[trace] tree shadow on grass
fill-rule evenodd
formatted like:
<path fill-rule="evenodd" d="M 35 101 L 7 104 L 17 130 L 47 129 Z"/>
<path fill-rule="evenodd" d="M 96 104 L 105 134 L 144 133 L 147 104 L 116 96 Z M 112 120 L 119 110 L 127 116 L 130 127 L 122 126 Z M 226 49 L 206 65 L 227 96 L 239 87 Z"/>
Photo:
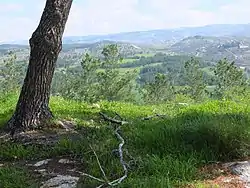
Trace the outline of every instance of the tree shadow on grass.
<path fill-rule="evenodd" d="M 190 181 L 197 179 L 197 174 L 198 168 L 211 162 L 222 161 L 229 161 L 249 155 L 250 148 L 248 144 L 250 141 L 250 116 L 246 113 L 222 113 L 224 114 L 209 113 L 202 111 L 189 110 L 172 118 L 160 119 L 154 119 L 146 121 L 138 119 L 129 124 L 122 126 L 122 135 L 125 141 L 124 149 L 128 149 L 129 154 L 134 158 L 130 171 L 130 176 L 126 182 L 124 182 L 124 187 L 135 187 L 140 184 L 147 186 L 156 187 L 160 184 L 159 180 L 166 182 L 172 186 L 177 182 Z M 5 154 L 5 158 L 19 155 L 25 159 L 29 157 L 40 156 L 47 156 L 67 154 L 71 154 L 84 157 L 89 162 L 88 171 L 95 176 L 96 171 L 99 171 L 98 166 L 94 166 L 96 163 L 93 153 L 89 148 L 89 144 L 93 145 L 95 150 L 98 154 L 99 158 L 103 165 L 110 172 L 115 168 L 114 163 L 119 167 L 119 161 L 111 153 L 112 149 L 117 149 L 118 142 L 112 131 L 105 126 L 93 127 L 85 126 L 80 132 L 81 135 L 79 140 L 64 140 L 56 147 L 47 151 L 47 147 L 43 152 L 40 148 L 24 148 L 21 146 L 11 148 L 8 146 L 4 147 Z M 87 111 L 69 110 L 67 111 L 56 111 L 57 115 L 63 117 L 65 116 L 82 120 L 93 119 L 98 123 L 105 125 L 97 111 L 99 110 Z M 9 111 L 0 115 L 0 123 L 7 121 L 14 111 Z M 112 118 L 112 111 L 107 112 Z M 150 181 L 155 178 L 155 182 Z"/>
<path fill-rule="evenodd" d="M 193 111 L 189 111 L 172 118 L 161 120 L 140 121 L 136 122 L 132 126 L 124 128 L 128 147 L 128 150 L 140 159 L 139 169 L 132 173 L 133 178 L 126 183 L 124 187 L 132 185 L 135 186 L 140 182 L 146 187 L 149 185 L 156 187 L 162 183 L 157 180 L 163 178 L 162 182 L 166 182 L 163 187 L 177 187 L 184 183 L 190 182 L 208 177 L 208 176 L 199 170 L 205 166 L 212 163 L 230 161 L 240 159 L 250 154 L 250 149 L 248 144 L 250 141 L 250 118 L 248 114 L 236 113 L 231 113 L 217 114 Z M 145 179 L 141 182 L 141 177 L 151 177 L 158 181 L 152 182 Z"/>
<path fill-rule="evenodd" d="M 162 156 L 170 154 L 183 155 L 190 153 L 205 153 L 206 160 L 230 160 L 234 158 L 238 158 L 250 154 L 250 149 L 248 144 L 250 141 L 250 118 L 247 114 L 237 113 L 216 114 L 192 111 L 173 118 L 156 122 L 152 121 L 139 124 L 133 127 L 135 135 L 129 135 L 134 137 L 133 144 L 134 147 L 144 153 L 156 154 Z"/>

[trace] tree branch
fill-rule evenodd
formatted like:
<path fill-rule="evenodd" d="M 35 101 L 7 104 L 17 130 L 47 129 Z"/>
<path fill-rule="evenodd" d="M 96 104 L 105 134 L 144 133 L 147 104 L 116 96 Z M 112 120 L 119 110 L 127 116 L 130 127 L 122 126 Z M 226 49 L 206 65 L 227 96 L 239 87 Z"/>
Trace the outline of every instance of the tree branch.
<path fill-rule="evenodd" d="M 95 156 L 99 167 L 102 173 L 105 180 L 107 181 L 108 179 L 101 165 L 98 157 L 96 153 L 92 147 L 91 145 L 90 147 L 92 150 Z"/>
<path fill-rule="evenodd" d="M 156 114 L 154 115 L 145 117 L 140 120 L 150 120 L 156 117 L 163 118 L 167 117 L 167 115 L 161 114 Z"/>
<path fill-rule="evenodd" d="M 123 146 L 125 143 L 125 141 L 119 133 L 120 127 L 119 125 L 119 127 L 115 129 L 115 134 L 120 141 L 118 149 L 119 153 L 120 162 L 122 166 L 124 173 L 125 174 L 121 177 L 117 179 L 110 182 L 107 177 L 101 165 L 98 157 L 96 153 L 90 145 L 90 147 L 94 153 L 95 156 L 99 167 L 102 173 L 105 180 L 97 178 L 91 175 L 85 173 L 79 172 L 81 175 L 86 176 L 90 178 L 98 181 L 104 183 L 99 186 L 96 188 L 100 188 L 106 185 L 106 184 L 113 187 L 119 184 L 125 179 L 126 179 L 128 175 L 128 171 L 126 162 L 124 161 L 123 154 Z M 105 114 L 101 112 L 100 113 L 100 114 L 105 120 L 110 122 L 113 123 L 121 125 L 128 124 L 128 122 L 127 121 L 123 121 L 120 115 L 116 113 L 116 117 L 117 116 L 122 120 L 119 120 L 109 117 Z"/>
<path fill-rule="evenodd" d="M 128 122 L 127 121 L 119 120 L 109 117 L 105 114 L 101 112 L 98 113 L 104 118 L 104 120 L 108 121 L 112 123 L 121 125 L 128 124 Z"/>
<path fill-rule="evenodd" d="M 118 127 L 115 131 L 115 133 L 119 140 L 121 141 L 119 145 L 119 152 L 120 162 L 122 166 L 124 171 L 124 175 L 120 178 L 111 182 L 110 184 L 113 186 L 120 184 L 125 178 L 127 178 L 128 171 L 126 165 L 126 164 L 123 158 L 123 153 L 122 148 L 125 143 L 124 139 L 121 136 L 118 132 L 118 131 L 120 128 Z"/>

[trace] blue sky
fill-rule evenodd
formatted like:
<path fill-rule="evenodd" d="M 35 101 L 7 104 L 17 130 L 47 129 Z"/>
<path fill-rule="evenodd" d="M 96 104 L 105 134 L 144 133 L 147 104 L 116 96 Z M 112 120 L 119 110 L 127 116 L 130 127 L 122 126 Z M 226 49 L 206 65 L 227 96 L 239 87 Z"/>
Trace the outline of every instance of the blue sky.
<path fill-rule="evenodd" d="M 210 24 L 233 23 L 250 23 L 250 0 L 74 0 L 64 35 L 66 36 L 81 35 L 101 34 L 140 30 L 144 30 L 164 28 L 172 28 L 190 26 L 198 26 Z M 13 40 L 28 39 L 36 28 L 44 7 L 46 0 L 0 0 L 0 41 L 8 41 Z"/>

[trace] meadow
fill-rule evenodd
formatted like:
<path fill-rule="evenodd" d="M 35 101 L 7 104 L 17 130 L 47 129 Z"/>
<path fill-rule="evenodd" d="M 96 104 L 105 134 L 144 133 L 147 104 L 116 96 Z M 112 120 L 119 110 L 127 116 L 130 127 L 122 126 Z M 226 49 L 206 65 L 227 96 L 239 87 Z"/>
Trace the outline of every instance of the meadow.
<path fill-rule="evenodd" d="M 90 104 L 63 99 L 59 97 L 51 97 L 50 106 L 57 120 L 66 120 L 75 122 L 79 136 L 76 140 L 64 138 L 57 144 L 52 147 L 25 146 L 18 143 L 1 143 L 0 154 L 0 187 L 9 188 L 39 187 L 41 179 L 35 177 L 34 173 L 22 165 L 24 161 L 31 161 L 63 156 L 70 156 L 82 161 L 85 173 L 91 174 L 96 177 L 103 176 L 91 148 L 95 151 L 104 170 L 109 180 L 123 175 L 123 170 L 119 161 L 112 151 L 118 147 L 119 142 L 116 138 L 110 124 L 102 120 L 99 111 L 113 117 L 116 113 L 129 123 L 121 126 L 121 134 L 125 140 L 124 149 L 124 159 L 128 164 L 128 176 L 118 187 L 158 188 L 177 187 L 205 187 L 204 180 L 213 178 L 220 175 L 209 171 L 201 171 L 205 166 L 219 162 L 227 162 L 239 159 L 243 159 L 249 156 L 250 126 L 250 117 L 249 95 L 237 102 L 226 100 L 208 100 L 201 103 L 192 103 L 185 105 L 173 102 L 156 105 L 137 105 L 121 102 L 109 102 L 103 101 L 98 103 L 99 109 Z M 0 125 L 3 126 L 12 115 L 18 96 L 14 94 L 5 94 L 0 97 Z M 79 182 L 79 187 L 97 187 L 101 183 L 86 177 Z M 144 118 L 155 114 L 161 114 L 165 116 L 156 116 L 147 120 Z"/>

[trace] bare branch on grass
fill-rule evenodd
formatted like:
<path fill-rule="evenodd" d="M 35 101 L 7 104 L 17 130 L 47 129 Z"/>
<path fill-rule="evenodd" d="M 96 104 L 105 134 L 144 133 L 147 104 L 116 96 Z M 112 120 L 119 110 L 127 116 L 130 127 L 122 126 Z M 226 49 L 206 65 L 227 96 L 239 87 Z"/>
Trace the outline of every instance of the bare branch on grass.
<path fill-rule="evenodd" d="M 108 121 L 112 123 L 121 125 L 128 124 L 128 122 L 127 121 L 119 120 L 109 117 L 105 114 L 101 112 L 100 111 L 100 115 L 104 118 L 104 120 Z"/>
<path fill-rule="evenodd" d="M 99 167 L 102 173 L 105 180 L 101 179 L 85 173 L 80 173 L 81 175 L 86 176 L 90 178 L 98 181 L 104 183 L 100 185 L 96 188 L 100 188 L 107 184 L 107 185 L 111 186 L 115 186 L 119 184 L 124 180 L 126 179 L 128 175 L 128 171 L 126 162 L 124 161 L 123 150 L 123 146 L 125 143 L 125 141 L 121 135 L 119 134 L 120 126 L 119 127 L 115 129 L 115 134 L 120 141 L 119 147 L 118 147 L 120 162 L 122 166 L 124 173 L 125 174 L 121 177 L 115 180 L 111 181 L 109 181 L 102 167 L 98 157 L 96 153 L 92 147 L 90 145 L 90 147 L 94 153 L 95 156 Z M 100 114 L 105 120 L 110 122 L 113 123 L 121 125 L 128 124 L 128 122 L 127 121 L 123 121 L 120 115 L 116 113 L 116 117 L 117 116 L 122 120 L 118 120 L 114 118 L 109 117 L 105 114 L 101 112 L 100 113 Z"/>
<path fill-rule="evenodd" d="M 166 118 L 168 116 L 164 114 L 156 114 L 154 115 L 145 117 L 140 120 L 150 120 L 156 117 L 162 118 Z"/>

